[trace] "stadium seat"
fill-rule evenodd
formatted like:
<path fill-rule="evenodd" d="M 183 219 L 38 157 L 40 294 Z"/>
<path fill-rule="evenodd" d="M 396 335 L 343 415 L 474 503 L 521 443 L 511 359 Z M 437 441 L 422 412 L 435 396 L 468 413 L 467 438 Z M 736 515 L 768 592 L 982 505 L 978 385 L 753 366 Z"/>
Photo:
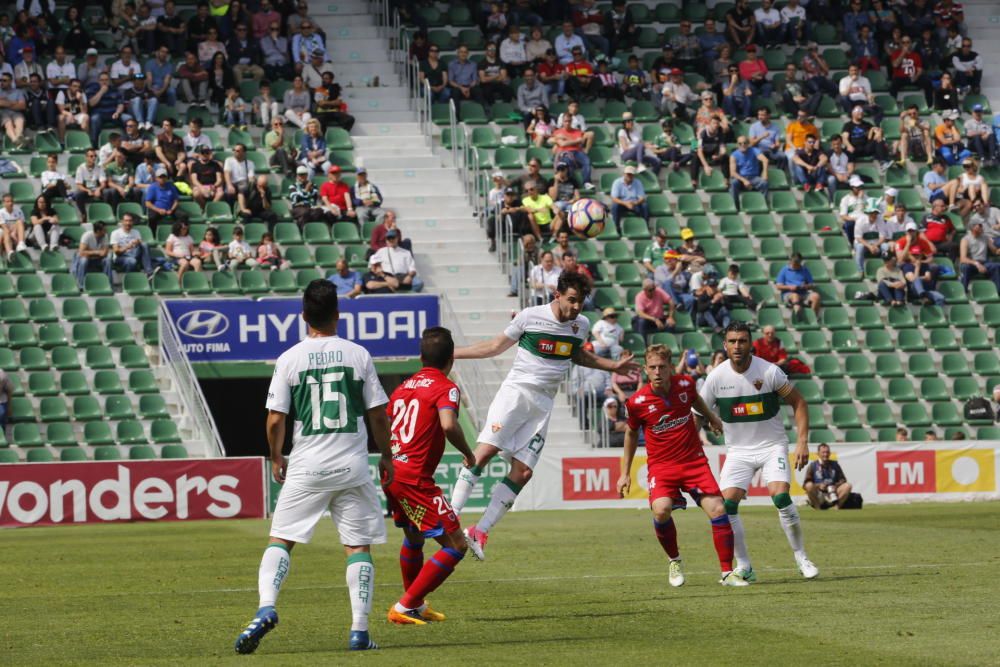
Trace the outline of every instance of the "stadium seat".
<path fill-rule="evenodd" d="M 909 428 L 922 427 L 930 426 L 932 421 L 923 405 L 918 403 L 908 403 L 902 406 L 901 413 L 901 420 L 903 424 Z"/>
<path fill-rule="evenodd" d="M 939 328 L 931 330 L 929 344 L 930 349 L 941 352 L 958 350 L 960 346 L 959 341 L 955 336 L 950 329 Z M 929 308 L 932 306 L 923 306 L 923 308 Z"/>
<path fill-rule="evenodd" d="M 843 376 L 844 372 L 840 364 L 840 358 L 835 355 L 816 355 L 813 360 L 813 373 L 816 377 L 825 379 L 828 378 L 839 378 Z"/>
<path fill-rule="evenodd" d="M 228 294 L 239 294 L 240 290 L 237 284 L 237 278 L 232 272 L 226 271 L 217 271 L 212 273 L 211 283 L 213 291 L 217 294 L 223 295 Z M 148 324 L 155 324 L 155 322 L 151 322 Z"/>
<path fill-rule="evenodd" d="M 912 380 L 900 378 L 894 378 L 889 381 L 888 390 L 889 399 L 895 402 L 912 402 L 917 400 Z"/>
<path fill-rule="evenodd" d="M 93 446 L 107 445 L 114 444 L 114 440 L 108 422 L 96 421 L 85 424 L 84 431 L 84 440 L 88 445 Z M 99 452 L 95 452 L 95 459 L 100 461 Z"/>
<path fill-rule="evenodd" d="M 852 403 L 852 398 L 848 383 L 842 379 L 830 379 L 823 382 L 823 395 L 826 402 L 835 404 L 842 403 Z"/>
<path fill-rule="evenodd" d="M 39 447 L 45 445 L 41 436 L 38 425 L 34 423 L 15 423 L 12 429 L 12 439 L 13 443 L 20 447 Z"/>
<path fill-rule="evenodd" d="M 942 370 L 945 375 L 949 377 L 959 377 L 971 375 L 971 370 L 963 353 L 945 353 L 942 357 Z"/>
<path fill-rule="evenodd" d="M 90 421 L 99 420 L 103 417 L 103 413 L 99 404 L 95 398 L 86 394 L 85 396 L 76 396 L 73 401 L 72 411 L 73 417 L 76 421 Z"/>
<path fill-rule="evenodd" d="M 845 433 L 843 441 L 850 443 L 868 443 L 872 442 L 872 435 L 867 429 L 859 428 L 851 428 L 845 430 Z"/>
<path fill-rule="evenodd" d="M 45 440 L 50 446 L 59 447 L 76 447 L 77 443 L 77 439 L 74 433 L 72 424 L 64 421 L 49 424 L 46 430 Z"/>
<path fill-rule="evenodd" d="M 182 459 L 188 457 L 188 453 L 183 445 L 175 444 L 164 445 L 161 451 L 161 457 L 165 459 Z"/>
<path fill-rule="evenodd" d="M 870 378 L 874 376 L 874 371 L 869 360 L 866 356 L 858 354 L 847 355 L 845 362 L 845 371 L 848 377 L 853 379 Z"/>
<path fill-rule="evenodd" d="M 867 407 L 866 412 L 866 421 L 870 427 L 879 428 L 896 427 L 896 421 L 891 410 L 890 406 L 884 403 L 875 403 Z"/>
<path fill-rule="evenodd" d="M 178 433 L 176 424 L 174 421 L 166 419 L 158 419 L 151 422 L 150 437 L 153 442 L 159 444 L 178 443 L 181 441 Z"/>
<path fill-rule="evenodd" d="M 70 446 L 63 448 L 60 452 L 60 462 L 77 462 L 88 461 L 86 451 L 83 447 L 75 446 Z"/>
<path fill-rule="evenodd" d="M 121 459 L 121 454 L 117 447 L 105 445 L 106 446 L 97 446 L 94 451 L 94 461 L 115 461 Z M 110 430 L 108 434 L 110 436 Z"/>
<path fill-rule="evenodd" d="M 152 372 L 148 370 L 134 370 L 130 372 L 128 382 L 130 391 L 136 394 L 145 394 L 158 393 L 159 389 L 156 379 Z"/>
<path fill-rule="evenodd" d="M 94 375 L 94 389 L 97 393 L 102 395 L 117 394 L 122 394 L 124 389 L 116 371 L 110 370 L 99 370 Z"/>
<path fill-rule="evenodd" d="M 951 397 L 947 387 L 943 379 L 936 377 L 930 377 L 922 380 L 920 384 L 920 395 L 923 400 L 933 402 L 948 401 Z"/>
<path fill-rule="evenodd" d="M 162 396 L 158 394 L 146 394 L 139 397 L 139 414 L 144 419 L 148 419 L 169 418 L 169 414 L 164 400 Z"/>
<path fill-rule="evenodd" d="M 119 420 L 134 419 L 135 413 L 131 401 L 127 396 L 121 395 L 113 395 L 105 398 L 104 411 L 105 417 L 110 420 Z"/>
<path fill-rule="evenodd" d="M 118 422 L 116 429 L 116 437 L 119 444 L 128 445 L 144 445 L 148 442 L 141 422 L 133 420 L 124 420 Z M 152 457 L 143 457 L 147 459 Z"/>
<path fill-rule="evenodd" d="M 860 428 L 862 424 L 857 409 L 852 405 L 837 405 L 833 407 L 832 416 L 833 425 L 840 429 L 851 428 Z"/>
<path fill-rule="evenodd" d="M 39 417 L 41 421 L 46 423 L 53 422 L 68 421 L 71 417 L 64 398 L 56 396 L 50 396 L 41 399 L 39 406 Z"/>
<path fill-rule="evenodd" d="M 47 449 L 29 450 L 26 457 L 26 462 L 31 463 L 47 463 L 55 460 L 53 453 Z"/>
<path fill-rule="evenodd" d="M 85 360 L 86 366 L 91 369 L 97 370 L 104 369 L 111 369 L 116 367 L 116 363 L 114 359 L 110 348 L 102 345 L 86 347 Z"/>
<path fill-rule="evenodd" d="M 107 344 L 115 347 L 119 347 L 133 343 L 135 339 L 135 335 L 128 323 L 122 322 L 113 322 L 106 325 L 104 335 L 104 339 Z"/>

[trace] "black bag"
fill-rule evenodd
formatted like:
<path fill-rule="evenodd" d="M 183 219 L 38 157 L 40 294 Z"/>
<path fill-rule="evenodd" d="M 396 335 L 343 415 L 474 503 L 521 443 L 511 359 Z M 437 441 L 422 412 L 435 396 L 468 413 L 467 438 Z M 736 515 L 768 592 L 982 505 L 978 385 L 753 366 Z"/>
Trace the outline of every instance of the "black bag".
<path fill-rule="evenodd" d="M 861 494 L 852 491 L 840 509 L 846 510 L 851 509 L 862 509 L 863 501 Z"/>
<path fill-rule="evenodd" d="M 968 400 L 964 406 L 964 417 L 966 421 L 984 421 L 993 422 L 995 418 L 994 412 L 988 400 L 983 397 L 975 397 Z"/>

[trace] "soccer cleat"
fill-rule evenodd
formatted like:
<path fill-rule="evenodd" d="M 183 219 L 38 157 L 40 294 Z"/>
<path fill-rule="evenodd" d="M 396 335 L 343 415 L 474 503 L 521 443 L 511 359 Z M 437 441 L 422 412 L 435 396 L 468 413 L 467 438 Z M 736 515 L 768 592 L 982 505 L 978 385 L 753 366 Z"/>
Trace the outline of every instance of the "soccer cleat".
<path fill-rule="evenodd" d="M 741 577 L 742 572 L 738 570 L 722 574 L 722 579 L 720 579 L 719 583 L 724 586 L 737 587 L 745 587 L 750 585 L 748 581 L 742 576 Z"/>
<path fill-rule="evenodd" d="M 396 610 L 395 605 L 388 609 L 387 618 L 389 622 L 400 625 L 427 625 L 426 621 L 422 617 L 420 611 L 416 609 L 412 609 L 402 612 Z"/>
<path fill-rule="evenodd" d="M 819 576 L 819 570 L 807 557 L 803 557 L 797 560 L 796 558 L 798 568 L 803 577 L 807 579 L 813 579 Z"/>
<path fill-rule="evenodd" d="M 474 557 L 480 561 L 485 561 L 484 549 L 488 539 L 488 534 L 478 530 L 475 526 L 464 530 L 466 542 Z"/>
<path fill-rule="evenodd" d="M 685 584 L 685 578 L 681 566 L 682 562 L 680 558 L 670 560 L 669 564 L 668 577 L 669 584 L 673 587 L 679 587 Z"/>
<path fill-rule="evenodd" d="M 752 569 L 752 567 L 743 568 L 738 567 L 720 582 L 725 585 L 734 586 L 739 586 L 748 585 L 757 581 L 756 573 Z M 737 581 L 741 581 L 745 583 L 734 583 Z M 728 582 L 729 579 L 733 579 L 733 582 Z"/>
<path fill-rule="evenodd" d="M 259 608 L 254 619 L 250 622 L 244 631 L 240 634 L 235 643 L 235 651 L 240 654 L 249 654 L 255 651 L 263 637 L 278 624 L 278 616 L 273 606 Z"/>
<path fill-rule="evenodd" d="M 429 604 L 425 604 L 424 607 L 420 612 L 420 616 L 424 621 L 433 622 L 442 622 L 446 620 L 446 616 L 444 614 L 432 609 Z"/>
<path fill-rule="evenodd" d="M 350 634 L 349 643 L 349 650 L 355 651 L 372 650 L 379 648 L 377 644 L 370 639 L 368 631 L 354 631 L 352 630 Z"/>

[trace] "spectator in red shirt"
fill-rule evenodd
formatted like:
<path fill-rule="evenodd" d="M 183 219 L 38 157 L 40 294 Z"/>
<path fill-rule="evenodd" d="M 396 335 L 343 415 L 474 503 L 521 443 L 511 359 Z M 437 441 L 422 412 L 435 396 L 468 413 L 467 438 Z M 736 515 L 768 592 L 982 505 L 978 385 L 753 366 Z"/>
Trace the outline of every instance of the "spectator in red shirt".
<path fill-rule="evenodd" d="M 915 86 L 923 90 L 928 106 L 933 106 L 934 102 L 932 83 L 923 68 L 923 63 L 920 55 L 912 49 L 912 41 L 910 37 L 904 36 L 901 41 L 900 48 L 890 54 L 890 61 L 892 69 L 892 76 L 890 84 L 890 93 L 895 98 L 903 87 Z"/>
<path fill-rule="evenodd" d="M 569 96 L 579 101 L 590 101 L 595 100 L 600 90 L 601 84 L 595 75 L 595 71 L 591 63 L 586 60 L 582 48 L 575 46 L 572 50 L 573 60 L 564 66 L 567 75 L 566 90 Z"/>
<path fill-rule="evenodd" d="M 649 335 L 660 332 L 672 332 L 676 324 L 674 317 L 675 306 L 669 295 L 663 290 L 655 285 L 654 281 L 650 279 L 644 279 L 642 289 L 635 297 L 635 309 L 636 315 L 633 319 L 633 328 L 641 335 L 648 339 Z"/>
<path fill-rule="evenodd" d="M 592 169 L 590 160 L 583 148 L 586 142 L 585 133 L 572 125 L 572 116 L 564 113 L 562 126 L 554 132 L 548 141 L 553 147 L 555 165 L 567 164 L 571 171 L 580 170 L 584 190 L 593 190 L 594 186 L 591 181 Z"/>
<path fill-rule="evenodd" d="M 389 209 L 385 211 L 382 223 L 375 226 L 372 230 L 370 238 L 370 247 L 368 251 L 368 256 L 387 246 L 386 236 L 390 230 L 395 230 L 399 238 L 399 246 L 404 248 L 412 253 L 412 244 L 409 238 L 404 239 L 397 223 L 395 211 Z"/>
<path fill-rule="evenodd" d="M 749 83 L 753 90 L 755 95 L 764 98 L 770 98 L 773 91 L 772 85 L 766 78 L 768 71 L 767 66 L 763 59 L 758 58 L 756 45 L 752 44 L 746 47 L 747 59 L 739 63 L 739 72 L 741 79 Z"/>
<path fill-rule="evenodd" d="M 934 289 L 942 267 L 933 263 L 933 257 L 936 251 L 935 245 L 920 232 L 915 222 L 909 222 L 905 228 L 905 235 L 897 241 L 896 254 L 908 286 L 911 298 L 922 301 L 925 305 L 932 304 L 943 306 L 945 302 L 944 296 Z"/>
<path fill-rule="evenodd" d="M 356 213 L 354 209 L 349 186 L 341 180 L 341 168 L 337 165 L 331 165 L 328 171 L 328 180 L 321 185 L 319 192 L 321 200 L 321 207 L 331 216 L 336 219 L 348 219 L 356 223 Z"/>
<path fill-rule="evenodd" d="M 946 203 L 941 199 L 936 199 L 932 204 L 932 211 L 925 216 L 923 220 L 924 236 L 935 245 L 937 255 L 949 257 L 953 262 L 957 256 L 959 245 L 954 239 L 956 232 L 954 225 L 946 212 Z"/>
<path fill-rule="evenodd" d="M 538 80 L 547 86 L 549 95 L 562 97 L 565 95 L 566 77 L 566 73 L 562 64 L 558 60 L 555 50 L 550 48 L 546 51 L 544 59 L 537 67 Z"/>
<path fill-rule="evenodd" d="M 776 328 L 772 325 L 766 325 L 762 330 L 762 337 L 753 342 L 753 348 L 755 356 L 769 362 L 777 365 L 787 373 L 788 355 L 781 341 L 776 335 Z"/>

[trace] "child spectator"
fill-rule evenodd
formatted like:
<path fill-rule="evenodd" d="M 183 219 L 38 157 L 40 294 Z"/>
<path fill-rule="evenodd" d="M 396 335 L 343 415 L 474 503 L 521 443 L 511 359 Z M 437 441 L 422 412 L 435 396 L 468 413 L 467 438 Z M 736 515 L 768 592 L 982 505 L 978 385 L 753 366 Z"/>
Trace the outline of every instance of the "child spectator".
<path fill-rule="evenodd" d="M 280 104 L 271 94 L 271 87 L 269 81 L 265 80 L 260 82 L 259 89 L 259 94 L 254 97 L 251 102 L 252 111 L 255 119 L 260 126 L 266 128 L 270 126 L 272 118 L 280 117 Z"/>
<path fill-rule="evenodd" d="M 217 267 L 224 268 L 227 266 L 226 261 L 226 256 L 227 246 L 221 243 L 218 231 L 213 227 L 208 227 L 205 231 L 203 238 L 199 245 L 199 250 L 201 258 L 203 262 L 213 262 Z"/>
<path fill-rule="evenodd" d="M 202 268 L 202 261 L 195 253 L 195 242 L 189 233 L 189 225 L 185 222 L 175 222 L 165 244 L 165 254 L 178 265 L 178 280 L 182 279 L 184 273 L 191 269 L 200 272 Z"/>
<path fill-rule="evenodd" d="M 554 129 L 551 118 L 547 109 L 541 106 L 535 108 L 533 116 L 528 126 L 527 131 L 532 137 L 535 145 L 539 147 L 545 146 L 548 139 L 552 134 Z"/>
<path fill-rule="evenodd" d="M 257 260 L 253 258 L 251 248 L 244 238 L 243 228 L 237 225 L 233 230 L 232 235 L 232 239 L 229 244 L 227 253 L 228 259 L 228 268 L 234 270 L 242 264 L 247 268 L 254 268 L 257 264 Z"/>
<path fill-rule="evenodd" d="M 265 232 L 261 238 L 261 242 L 257 249 L 257 261 L 260 266 L 273 270 L 284 270 L 290 268 L 290 262 L 283 259 L 279 246 L 274 240 L 271 233 Z"/>
<path fill-rule="evenodd" d="M 247 131 L 246 116 L 246 102 L 239 95 L 238 91 L 235 87 L 231 86 L 226 90 L 226 96 L 224 104 L 225 114 L 225 121 L 231 130 L 238 128 L 243 131 Z"/>

